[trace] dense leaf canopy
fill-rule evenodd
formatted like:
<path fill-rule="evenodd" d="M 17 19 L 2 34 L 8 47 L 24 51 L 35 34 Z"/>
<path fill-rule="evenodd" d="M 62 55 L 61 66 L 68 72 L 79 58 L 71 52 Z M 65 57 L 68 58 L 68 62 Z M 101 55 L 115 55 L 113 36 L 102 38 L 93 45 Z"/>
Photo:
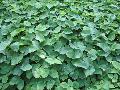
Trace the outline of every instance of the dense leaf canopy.
<path fill-rule="evenodd" d="M 120 90 L 120 0 L 0 0 L 0 90 Z"/>

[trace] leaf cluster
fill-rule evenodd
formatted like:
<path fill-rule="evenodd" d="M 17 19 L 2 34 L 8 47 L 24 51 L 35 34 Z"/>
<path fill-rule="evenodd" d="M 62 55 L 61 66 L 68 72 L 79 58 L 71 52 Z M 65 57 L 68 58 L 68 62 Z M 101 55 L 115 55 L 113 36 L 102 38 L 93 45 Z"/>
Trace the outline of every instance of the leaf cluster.
<path fill-rule="evenodd" d="M 0 3 L 0 90 L 119 90 L 120 88 L 120 26 L 120 0 L 1 0 Z"/>

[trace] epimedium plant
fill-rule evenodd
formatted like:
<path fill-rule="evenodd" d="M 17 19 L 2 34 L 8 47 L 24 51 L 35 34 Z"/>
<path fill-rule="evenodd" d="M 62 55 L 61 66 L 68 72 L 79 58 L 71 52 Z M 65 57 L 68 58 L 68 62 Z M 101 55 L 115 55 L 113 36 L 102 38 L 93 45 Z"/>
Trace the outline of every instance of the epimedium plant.
<path fill-rule="evenodd" d="M 120 86 L 120 24 L 120 4 L 119 0 L 1 0 L 0 3 L 0 90 L 119 90 Z"/>

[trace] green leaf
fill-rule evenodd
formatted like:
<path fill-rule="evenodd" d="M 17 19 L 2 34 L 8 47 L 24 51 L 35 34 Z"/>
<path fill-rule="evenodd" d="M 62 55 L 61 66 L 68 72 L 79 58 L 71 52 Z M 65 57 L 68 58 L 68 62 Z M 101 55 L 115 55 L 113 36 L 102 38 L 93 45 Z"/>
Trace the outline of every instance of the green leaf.
<path fill-rule="evenodd" d="M 92 49 L 88 51 L 88 56 L 91 57 L 92 60 L 95 60 L 97 57 L 97 51 L 94 49 Z"/>
<path fill-rule="evenodd" d="M 80 51 L 82 50 L 79 50 L 69 49 L 67 53 L 66 52 L 67 57 L 74 59 L 80 58 L 82 56 L 83 52 Z"/>
<path fill-rule="evenodd" d="M 93 22 L 89 22 L 88 24 L 89 30 L 90 28 L 90 32 L 93 36 L 93 34 L 97 34 L 98 32 L 96 28 L 95 29 L 95 24 Z"/>
<path fill-rule="evenodd" d="M 0 71 L 1 74 L 6 74 L 10 72 L 12 68 L 10 65 L 6 64 L 3 64 L 1 65 L 2 67 Z"/>
<path fill-rule="evenodd" d="M 117 49 L 120 49 L 120 44 L 116 43 L 113 43 L 111 47 L 111 50 L 114 51 Z"/>
<path fill-rule="evenodd" d="M 73 33 L 70 28 L 68 29 L 69 28 L 65 28 L 63 32 L 65 34 L 72 34 Z"/>
<path fill-rule="evenodd" d="M 50 26 L 46 25 L 39 24 L 38 27 L 37 25 L 35 29 L 39 31 L 44 31 Z"/>
<path fill-rule="evenodd" d="M 41 50 L 39 50 L 39 52 L 38 50 L 36 54 L 40 57 L 40 58 L 45 59 L 46 57 L 47 56 L 45 51 Z"/>
<path fill-rule="evenodd" d="M 53 85 L 54 87 L 55 81 L 53 80 L 49 80 L 47 83 L 47 88 L 48 90 L 52 89 Z"/>
<path fill-rule="evenodd" d="M 42 77 L 42 78 L 46 78 L 49 74 L 49 69 L 45 68 L 39 68 L 39 72 Z"/>
<path fill-rule="evenodd" d="M 5 41 L 0 42 L 0 51 L 2 51 L 6 49 L 8 45 L 9 46 L 11 42 L 11 40 L 7 40 Z"/>
<path fill-rule="evenodd" d="M 81 49 L 79 50 L 84 51 L 86 47 L 84 45 L 82 42 L 73 42 L 75 43 L 70 43 L 70 47 L 74 49 Z"/>
<path fill-rule="evenodd" d="M 61 47 L 60 51 L 58 52 L 61 54 L 66 54 L 67 52 L 67 48 L 65 47 Z"/>
<path fill-rule="evenodd" d="M 68 84 L 66 82 L 62 82 L 61 84 L 60 82 L 60 86 L 67 89 L 68 88 Z"/>
<path fill-rule="evenodd" d="M 22 64 L 21 68 L 24 72 L 25 71 L 32 69 L 32 66 L 28 63 L 26 64 L 25 62 L 24 64 Z"/>
<path fill-rule="evenodd" d="M 65 20 L 67 21 L 65 22 L 67 26 L 68 25 L 69 27 L 73 27 L 74 25 L 73 21 L 69 20 Z M 62 13 L 63 15 L 67 13 L 63 11 L 61 11 L 61 15 Z"/>
<path fill-rule="evenodd" d="M 28 21 L 24 21 L 24 25 L 27 26 L 31 26 L 31 23 Z"/>
<path fill-rule="evenodd" d="M 60 60 L 56 58 L 51 58 L 49 57 L 44 60 L 50 64 L 50 65 L 55 64 L 62 64 Z"/>
<path fill-rule="evenodd" d="M 68 87 L 67 90 L 74 90 L 74 88 L 72 87 Z"/>
<path fill-rule="evenodd" d="M 24 82 L 25 81 L 21 80 L 17 83 L 17 86 L 18 90 L 23 90 L 24 86 Z"/>
<path fill-rule="evenodd" d="M 33 77 L 32 71 L 28 71 L 26 72 L 26 76 L 29 80 L 30 79 Z"/>
<path fill-rule="evenodd" d="M 41 78 L 39 77 L 46 78 L 49 74 L 49 69 L 48 68 L 38 67 L 40 66 L 35 66 L 34 68 L 33 66 L 32 72 L 34 77 L 37 78 Z"/>
<path fill-rule="evenodd" d="M 22 51 L 25 53 L 23 54 L 27 55 L 28 54 L 36 51 L 39 50 L 40 46 L 39 48 L 39 42 L 35 40 L 31 42 L 33 43 Z"/>
<path fill-rule="evenodd" d="M 36 36 L 35 39 L 41 42 L 43 42 L 45 39 L 43 34 L 39 32 L 36 32 Z"/>
<path fill-rule="evenodd" d="M 104 50 L 106 52 L 110 50 L 110 48 L 107 43 L 97 43 L 97 47 L 98 46 Z"/>
<path fill-rule="evenodd" d="M 89 62 L 88 59 L 84 59 L 86 60 L 81 60 L 73 61 L 73 65 L 77 66 L 75 67 L 80 67 L 86 69 L 88 69 L 90 65 L 89 66 Z"/>
<path fill-rule="evenodd" d="M 33 75 L 35 78 L 39 78 L 40 77 L 40 73 L 39 70 L 40 66 L 37 65 L 33 67 L 32 70 Z"/>
<path fill-rule="evenodd" d="M 32 84 L 31 90 L 44 90 L 45 85 L 44 81 L 40 80 L 37 82 L 33 82 L 33 86 Z"/>
<path fill-rule="evenodd" d="M 80 84 L 76 81 L 73 82 L 73 87 L 77 89 L 80 87 Z"/>
<path fill-rule="evenodd" d="M 4 83 L 1 90 L 5 90 L 9 87 L 9 83 L 5 83 L 5 85 Z"/>
<path fill-rule="evenodd" d="M 90 31 L 89 27 L 85 26 L 84 26 L 82 31 L 81 34 L 84 38 L 85 37 L 89 35 L 90 35 L 91 32 Z"/>
<path fill-rule="evenodd" d="M 0 55 L 0 63 L 2 63 L 6 61 L 7 57 L 4 55 Z"/>
<path fill-rule="evenodd" d="M 7 83 L 8 79 L 8 76 L 4 75 L 3 77 L 2 75 L 2 83 Z"/>
<path fill-rule="evenodd" d="M 19 77 L 14 76 L 10 81 L 9 83 L 10 85 L 14 85 L 18 84 L 19 80 L 20 81 Z"/>
<path fill-rule="evenodd" d="M 118 70 L 120 70 L 120 63 L 116 61 L 113 61 L 111 62 L 114 67 Z"/>
<path fill-rule="evenodd" d="M 16 43 L 12 43 L 10 46 L 12 50 L 18 52 L 20 45 L 24 45 L 23 44 L 19 42 L 14 42 Z"/>
<path fill-rule="evenodd" d="M 3 83 L 0 83 L 0 89 L 2 89 Z"/>
<path fill-rule="evenodd" d="M 67 90 L 65 89 L 60 86 L 58 86 L 54 89 L 57 90 Z"/>
<path fill-rule="evenodd" d="M 19 66 L 16 66 L 13 71 L 13 75 L 18 75 L 19 77 L 22 73 L 22 71 Z"/>
<path fill-rule="evenodd" d="M 61 27 L 59 25 L 58 28 L 57 26 L 53 32 L 55 33 L 59 33 L 61 29 Z"/>
<path fill-rule="evenodd" d="M 84 71 L 86 76 L 86 77 L 93 74 L 95 72 L 95 68 L 92 66 L 90 67 Z"/>
<path fill-rule="evenodd" d="M 111 32 L 108 36 L 108 39 L 112 41 L 115 39 L 115 32 Z"/>
<path fill-rule="evenodd" d="M 11 65 L 15 65 L 21 62 L 23 58 L 23 54 L 13 53 L 11 57 Z"/>
<path fill-rule="evenodd" d="M 60 52 L 60 50 L 63 46 L 63 43 L 59 41 L 54 45 L 54 47 L 55 51 Z"/>
<path fill-rule="evenodd" d="M 73 87 L 73 82 L 69 79 L 68 78 L 68 83 L 69 87 Z"/>
<path fill-rule="evenodd" d="M 11 37 L 15 37 L 16 36 L 23 31 L 25 31 L 25 29 L 23 28 L 19 28 L 15 30 L 10 33 L 11 35 Z"/>
<path fill-rule="evenodd" d="M 42 7 L 42 4 L 38 2 L 36 2 L 34 3 L 36 8 L 38 8 L 38 9 Z"/>
<path fill-rule="evenodd" d="M 57 70 L 53 69 L 51 69 L 50 72 L 50 76 L 53 78 L 58 78 L 59 76 Z"/>

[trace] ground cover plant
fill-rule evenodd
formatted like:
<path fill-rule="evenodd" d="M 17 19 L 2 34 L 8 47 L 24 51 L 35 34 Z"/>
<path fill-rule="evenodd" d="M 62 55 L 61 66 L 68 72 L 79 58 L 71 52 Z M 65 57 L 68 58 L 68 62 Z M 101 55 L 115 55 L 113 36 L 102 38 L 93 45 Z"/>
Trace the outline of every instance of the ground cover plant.
<path fill-rule="evenodd" d="M 120 0 L 0 0 L 0 90 L 120 90 Z"/>

